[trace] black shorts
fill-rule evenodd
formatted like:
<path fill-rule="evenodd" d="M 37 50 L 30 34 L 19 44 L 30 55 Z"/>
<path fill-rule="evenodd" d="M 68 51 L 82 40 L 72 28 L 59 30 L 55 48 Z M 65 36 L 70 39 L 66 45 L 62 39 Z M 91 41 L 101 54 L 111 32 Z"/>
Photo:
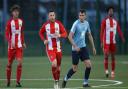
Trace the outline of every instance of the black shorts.
<path fill-rule="evenodd" d="M 82 61 L 90 59 L 88 49 L 86 47 L 82 47 L 82 49 L 81 47 L 79 52 L 75 51 L 72 51 L 72 63 L 73 65 L 77 65 L 79 63 L 79 59 Z"/>

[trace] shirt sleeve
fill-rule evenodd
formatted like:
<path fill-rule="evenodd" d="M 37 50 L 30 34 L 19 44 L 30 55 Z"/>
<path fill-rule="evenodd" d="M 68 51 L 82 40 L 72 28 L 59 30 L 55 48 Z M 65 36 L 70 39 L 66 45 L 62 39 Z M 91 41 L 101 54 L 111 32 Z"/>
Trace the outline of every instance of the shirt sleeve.
<path fill-rule="evenodd" d="M 101 24 L 101 25 L 100 38 L 102 44 L 103 42 L 103 38 L 105 27 L 106 27 L 105 20 L 103 20 Z"/>
<path fill-rule="evenodd" d="M 91 32 L 89 23 L 88 22 L 88 27 L 87 32 L 91 33 L 89 32 Z"/>
<path fill-rule="evenodd" d="M 45 29 L 45 25 L 44 23 L 39 32 L 39 35 L 42 41 L 46 40 L 45 39 L 44 34 L 46 30 Z"/>
<path fill-rule="evenodd" d="M 62 37 L 66 38 L 67 37 L 67 33 L 65 28 L 60 21 L 60 37 Z"/>
<path fill-rule="evenodd" d="M 74 22 L 70 32 L 71 32 L 75 33 L 76 29 L 77 22 L 78 21 Z"/>

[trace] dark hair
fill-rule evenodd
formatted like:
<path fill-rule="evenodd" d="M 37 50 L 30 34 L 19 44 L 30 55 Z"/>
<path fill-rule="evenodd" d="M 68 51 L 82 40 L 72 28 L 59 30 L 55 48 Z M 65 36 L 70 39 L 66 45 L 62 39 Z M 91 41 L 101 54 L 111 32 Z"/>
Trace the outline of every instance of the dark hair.
<path fill-rule="evenodd" d="M 55 10 L 51 9 L 48 11 L 48 13 L 53 12 L 55 13 Z"/>
<path fill-rule="evenodd" d="M 18 5 L 13 5 L 10 10 L 12 13 L 14 10 L 18 10 L 20 13 L 20 6 Z"/>
<path fill-rule="evenodd" d="M 83 9 L 81 9 L 80 8 L 79 13 L 85 13 L 87 12 Z"/>
<path fill-rule="evenodd" d="M 107 9 L 107 13 L 110 9 L 113 9 L 114 11 L 114 7 L 113 6 L 109 6 Z"/>

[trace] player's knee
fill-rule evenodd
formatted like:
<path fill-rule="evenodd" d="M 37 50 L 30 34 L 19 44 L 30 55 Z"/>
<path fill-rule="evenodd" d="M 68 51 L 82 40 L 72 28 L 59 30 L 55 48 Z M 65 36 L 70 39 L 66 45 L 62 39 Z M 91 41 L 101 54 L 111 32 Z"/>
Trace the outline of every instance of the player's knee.
<path fill-rule="evenodd" d="M 53 68 L 54 67 L 57 67 L 57 61 L 55 59 L 52 63 Z"/>
<path fill-rule="evenodd" d="M 7 68 L 11 69 L 10 68 L 13 66 L 11 64 L 7 64 Z"/>
<path fill-rule="evenodd" d="M 91 68 L 91 62 L 92 61 L 88 60 L 84 62 L 86 67 Z"/>
<path fill-rule="evenodd" d="M 73 65 L 73 71 L 76 72 L 78 68 L 78 66 L 77 65 Z"/>
<path fill-rule="evenodd" d="M 12 65 L 12 63 L 10 62 L 8 62 L 7 67 L 11 67 Z"/>
<path fill-rule="evenodd" d="M 91 63 L 87 63 L 86 67 L 91 68 Z"/>
<path fill-rule="evenodd" d="M 105 59 L 108 59 L 108 54 L 105 54 Z"/>
<path fill-rule="evenodd" d="M 18 61 L 18 65 L 21 65 L 22 67 L 22 61 Z"/>
<path fill-rule="evenodd" d="M 22 66 L 22 59 L 18 58 L 17 60 L 19 65 L 20 63 Z"/>
<path fill-rule="evenodd" d="M 57 70 L 60 71 L 60 67 L 61 66 L 57 67 Z"/>

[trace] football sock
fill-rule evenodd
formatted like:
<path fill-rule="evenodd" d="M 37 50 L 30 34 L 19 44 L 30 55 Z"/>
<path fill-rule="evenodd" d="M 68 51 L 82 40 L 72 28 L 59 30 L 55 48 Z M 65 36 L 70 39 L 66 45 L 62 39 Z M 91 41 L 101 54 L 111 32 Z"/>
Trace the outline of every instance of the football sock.
<path fill-rule="evenodd" d="M 58 66 L 57 71 L 57 80 L 59 80 L 60 76 L 60 70 Z"/>
<path fill-rule="evenodd" d="M 115 70 L 115 59 L 113 57 L 111 64 L 112 68 L 111 66 L 113 73 Z"/>
<path fill-rule="evenodd" d="M 104 61 L 104 66 L 106 72 L 108 69 L 108 58 L 105 58 Z"/>
<path fill-rule="evenodd" d="M 16 81 L 18 84 L 20 82 L 22 69 L 22 65 L 21 64 L 17 66 L 17 70 Z"/>
<path fill-rule="evenodd" d="M 70 77 L 71 79 L 71 76 L 76 72 L 72 70 L 74 69 L 71 68 L 68 72 L 64 79 L 66 82 Z"/>
<path fill-rule="evenodd" d="M 11 66 L 7 66 L 6 70 L 7 82 L 10 83 L 11 73 Z"/>
<path fill-rule="evenodd" d="M 54 80 L 57 80 L 57 68 L 52 66 L 52 73 Z"/>
<path fill-rule="evenodd" d="M 86 67 L 84 79 L 84 84 L 88 84 L 89 74 L 90 76 L 91 67 Z"/>

